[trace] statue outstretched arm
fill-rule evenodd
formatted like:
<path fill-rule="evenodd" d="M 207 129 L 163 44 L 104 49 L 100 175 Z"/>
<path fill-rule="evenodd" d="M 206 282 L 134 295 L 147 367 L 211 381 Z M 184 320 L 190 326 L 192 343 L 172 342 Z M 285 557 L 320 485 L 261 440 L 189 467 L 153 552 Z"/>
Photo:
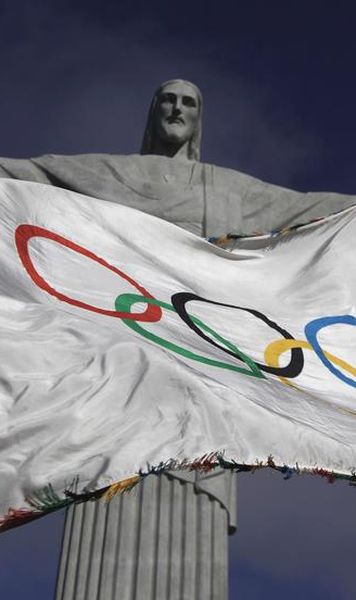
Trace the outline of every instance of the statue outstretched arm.
<path fill-rule="evenodd" d="M 39 168 L 31 159 L 17 159 L 0 157 L 0 178 L 9 178 L 48 184 L 52 184 L 50 180 L 43 169 Z"/>

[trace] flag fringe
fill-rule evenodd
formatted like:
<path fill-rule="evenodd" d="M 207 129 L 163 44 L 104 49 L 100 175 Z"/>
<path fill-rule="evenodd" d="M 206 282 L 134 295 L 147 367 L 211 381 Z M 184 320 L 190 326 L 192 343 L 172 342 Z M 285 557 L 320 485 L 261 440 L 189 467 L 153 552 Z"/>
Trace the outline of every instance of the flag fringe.
<path fill-rule="evenodd" d="M 64 498 L 57 494 L 50 484 L 26 497 L 25 499 L 29 507 L 15 509 L 10 507 L 6 515 L 0 517 L 0 532 L 36 519 L 49 513 L 73 504 L 101 499 L 108 502 L 119 494 L 128 492 L 149 475 L 159 475 L 170 471 L 181 470 L 195 471 L 202 473 L 207 473 L 217 468 L 227 469 L 234 472 L 254 472 L 261 469 L 270 468 L 281 473 L 286 481 L 294 475 L 307 474 L 315 475 L 325 478 L 329 483 L 333 483 L 337 480 L 348 480 L 350 485 L 356 486 L 356 469 L 352 470 L 350 475 L 335 472 L 319 467 L 300 467 L 297 463 L 294 467 L 276 464 L 273 456 L 269 455 L 265 461 L 256 460 L 254 464 L 239 463 L 233 459 L 225 459 L 224 452 L 218 451 L 204 455 L 191 461 L 184 459 L 180 461 L 176 459 L 171 459 L 161 462 L 157 465 L 147 465 L 145 470 L 95 491 L 84 489 L 79 493 L 79 476 L 75 478 L 69 486 L 64 489 Z"/>
<path fill-rule="evenodd" d="M 135 475 L 131 477 L 113 484 L 108 488 L 106 490 L 101 497 L 103 500 L 109 501 L 117 495 L 131 490 L 141 479 L 141 475 Z"/>

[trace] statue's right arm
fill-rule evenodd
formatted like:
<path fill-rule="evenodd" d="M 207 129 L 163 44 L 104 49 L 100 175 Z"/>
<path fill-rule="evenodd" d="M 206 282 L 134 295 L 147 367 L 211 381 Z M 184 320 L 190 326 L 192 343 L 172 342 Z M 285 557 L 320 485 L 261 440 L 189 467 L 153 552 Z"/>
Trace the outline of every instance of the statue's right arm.
<path fill-rule="evenodd" d="M 45 171 L 38 166 L 30 159 L 17 159 L 0 157 L 0 178 L 8 178 L 50 184 L 51 182 L 47 176 Z"/>

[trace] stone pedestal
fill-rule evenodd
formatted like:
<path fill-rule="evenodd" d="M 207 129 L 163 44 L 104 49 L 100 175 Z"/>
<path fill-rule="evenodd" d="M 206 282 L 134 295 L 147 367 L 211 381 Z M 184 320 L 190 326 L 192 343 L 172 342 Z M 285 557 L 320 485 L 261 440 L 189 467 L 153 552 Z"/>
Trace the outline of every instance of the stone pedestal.
<path fill-rule="evenodd" d="M 132 490 L 116 497 L 108 503 L 102 500 L 88 502 L 71 506 L 67 511 L 62 550 L 55 600 L 227 600 L 227 569 L 228 565 L 227 534 L 235 529 L 235 477 L 230 473 L 214 472 L 210 475 L 200 476 L 195 473 L 180 473 L 160 475 L 150 475 Z"/>

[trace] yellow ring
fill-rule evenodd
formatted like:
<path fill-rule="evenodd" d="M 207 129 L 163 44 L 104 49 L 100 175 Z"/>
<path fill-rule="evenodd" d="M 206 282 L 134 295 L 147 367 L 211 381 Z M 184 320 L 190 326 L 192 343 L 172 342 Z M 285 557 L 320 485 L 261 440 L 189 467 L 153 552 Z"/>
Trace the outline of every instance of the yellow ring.
<path fill-rule="evenodd" d="M 299 348 L 313 350 L 313 348 L 307 341 L 291 339 L 285 339 L 281 340 L 277 340 L 269 344 L 266 349 L 264 355 L 266 364 L 272 367 L 279 367 L 279 358 L 282 353 L 293 348 Z M 356 368 L 345 361 L 324 350 L 323 352 L 326 358 L 352 375 L 356 376 Z M 278 379 L 285 384 L 299 389 L 300 388 L 283 377 L 279 377 Z"/>

